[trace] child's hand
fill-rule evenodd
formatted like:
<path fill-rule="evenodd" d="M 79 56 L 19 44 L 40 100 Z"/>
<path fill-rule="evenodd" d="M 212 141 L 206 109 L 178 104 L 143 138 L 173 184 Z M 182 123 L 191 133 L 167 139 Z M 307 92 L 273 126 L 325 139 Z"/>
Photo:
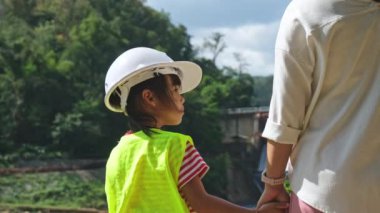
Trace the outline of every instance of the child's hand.
<path fill-rule="evenodd" d="M 260 213 L 283 213 L 287 212 L 289 205 L 289 203 L 287 202 L 271 202 L 269 203 L 263 204 L 259 209 L 258 207 L 257 212 Z"/>

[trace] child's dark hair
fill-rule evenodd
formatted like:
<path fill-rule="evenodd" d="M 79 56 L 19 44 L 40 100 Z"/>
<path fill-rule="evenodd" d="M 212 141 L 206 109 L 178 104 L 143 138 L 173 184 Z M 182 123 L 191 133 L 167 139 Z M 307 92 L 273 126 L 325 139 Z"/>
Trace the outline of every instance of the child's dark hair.
<path fill-rule="evenodd" d="M 142 131 L 147 135 L 151 135 L 151 131 L 150 128 L 156 126 L 151 124 L 156 124 L 156 119 L 151 115 L 150 115 L 144 110 L 143 101 L 141 94 L 144 89 L 148 89 L 152 91 L 158 98 L 161 102 L 169 107 L 175 106 L 164 75 L 157 75 L 159 76 L 147 80 L 141 83 L 134 86 L 130 89 L 129 95 L 127 101 L 126 111 L 128 114 L 129 126 L 133 132 Z M 174 86 L 181 85 L 181 81 L 177 75 L 170 74 L 170 79 L 171 78 Z"/>

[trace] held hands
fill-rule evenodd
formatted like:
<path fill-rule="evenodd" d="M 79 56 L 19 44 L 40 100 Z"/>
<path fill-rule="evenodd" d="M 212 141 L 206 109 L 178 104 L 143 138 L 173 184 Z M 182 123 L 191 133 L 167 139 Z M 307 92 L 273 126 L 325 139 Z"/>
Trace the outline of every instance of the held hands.
<path fill-rule="evenodd" d="M 258 213 L 279 213 L 286 212 L 289 206 L 289 203 L 287 202 L 271 202 L 269 203 L 263 204 L 259 207 L 258 208 L 255 212 Z"/>
<path fill-rule="evenodd" d="M 262 180 L 265 184 L 264 192 L 262 194 L 258 202 L 257 206 L 259 209 L 265 204 L 272 202 L 285 202 L 289 203 L 290 199 L 289 195 L 285 189 L 284 184 L 283 184 L 286 177 L 285 172 L 286 166 L 289 160 L 289 157 L 291 153 L 293 148 L 293 144 L 284 144 L 278 143 L 274 141 L 268 140 L 267 147 L 267 165 L 266 169 L 262 172 Z M 286 212 L 284 208 L 282 212 Z"/>
<path fill-rule="evenodd" d="M 258 209 L 258 212 L 286 212 L 287 209 L 289 205 L 289 199 L 290 201 L 289 195 L 286 191 L 283 185 L 279 185 L 273 186 L 266 184 L 265 183 L 265 188 L 263 193 L 260 198 L 257 205 Z M 260 211 L 262 210 L 260 209 L 265 210 L 270 207 L 271 207 L 272 210 L 268 209 L 268 211 Z M 279 207 L 281 207 L 281 204 L 287 206 L 284 208 L 278 208 Z M 273 206 L 273 204 L 278 204 L 275 206 Z M 276 206 L 277 208 L 272 208 Z M 277 202 L 278 203 L 273 203 L 273 202 Z M 269 205 L 268 207 L 265 206 Z"/>

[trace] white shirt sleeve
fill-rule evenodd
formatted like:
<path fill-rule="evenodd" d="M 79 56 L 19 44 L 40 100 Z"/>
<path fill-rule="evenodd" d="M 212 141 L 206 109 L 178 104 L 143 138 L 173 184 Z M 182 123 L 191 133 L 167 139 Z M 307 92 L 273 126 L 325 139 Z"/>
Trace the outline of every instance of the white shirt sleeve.
<path fill-rule="evenodd" d="M 275 54 L 274 78 L 273 83 L 273 90 L 268 119 L 262 136 L 276 142 L 287 144 L 295 144 L 305 124 L 305 116 L 312 97 L 312 88 L 314 64 L 314 46 L 312 37 L 307 32 L 296 18 L 289 12 L 285 13 L 280 26 L 276 43 Z"/>

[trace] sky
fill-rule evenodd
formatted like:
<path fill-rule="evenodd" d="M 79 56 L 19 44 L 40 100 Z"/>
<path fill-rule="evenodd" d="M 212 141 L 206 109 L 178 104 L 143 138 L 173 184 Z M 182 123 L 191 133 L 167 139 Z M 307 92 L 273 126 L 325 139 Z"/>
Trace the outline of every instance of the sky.
<path fill-rule="evenodd" d="M 277 33 L 280 21 L 286 7 L 290 0 L 146 0 L 146 5 L 168 14 L 172 23 L 176 25 L 183 24 L 187 29 L 187 31 L 191 37 L 191 42 L 195 48 L 201 47 L 206 38 L 210 38 L 211 34 L 217 32 L 223 34 L 226 47 L 217 59 L 216 63 L 219 67 L 228 66 L 234 68 L 238 68 L 238 63 L 235 56 L 239 55 L 243 63 L 248 64 L 243 71 L 255 76 L 267 76 L 273 74 L 274 48 Z M 199 53 L 202 57 L 211 58 L 211 54 L 205 51 Z"/>

